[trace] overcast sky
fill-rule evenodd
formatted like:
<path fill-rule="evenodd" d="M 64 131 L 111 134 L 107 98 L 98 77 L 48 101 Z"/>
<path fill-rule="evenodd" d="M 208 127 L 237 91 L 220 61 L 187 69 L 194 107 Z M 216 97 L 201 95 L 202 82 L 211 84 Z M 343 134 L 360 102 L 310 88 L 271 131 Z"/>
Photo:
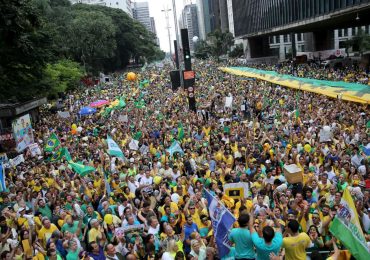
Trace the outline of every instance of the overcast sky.
<path fill-rule="evenodd" d="M 173 40 L 175 40 L 174 18 L 172 10 L 172 5 L 172 0 L 134 0 L 134 2 L 149 2 L 149 7 L 150 17 L 154 17 L 156 25 L 157 35 L 160 41 L 160 45 L 161 49 L 167 52 L 170 50 L 169 46 L 168 33 L 166 27 L 166 22 L 165 13 L 161 11 L 167 8 L 171 10 L 169 13 L 169 17 L 171 40 L 172 50 L 173 48 Z M 177 19 L 179 19 L 182 9 L 186 1 L 182 0 L 175 0 L 176 4 L 177 14 Z M 192 1 L 195 3 L 195 0 Z"/>

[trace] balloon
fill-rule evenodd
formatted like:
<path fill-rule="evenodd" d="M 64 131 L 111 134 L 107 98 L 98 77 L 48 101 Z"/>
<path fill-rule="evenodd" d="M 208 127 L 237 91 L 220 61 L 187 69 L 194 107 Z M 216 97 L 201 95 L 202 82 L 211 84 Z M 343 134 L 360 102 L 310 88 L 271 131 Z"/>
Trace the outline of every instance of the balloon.
<path fill-rule="evenodd" d="M 309 144 L 305 144 L 304 147 L 304 151 L 308 153 L 311 151 L 311 145 Z"/>
<path fill-rule="evenodd" d="M 279 102 L 280 105 L 284 105 L 284 100 L 280 99 Z"/>
<path fill-rule="evenodd" d="M 155 176 L 153 180 L 153 182 L 157 185 L 159 185 L 162 179 L 163 178 L 159 176 Z"/>
<path fill-rule="evenodd" d="M 83 129 L 80 125 L 77 129 L 78 132 L 81 132 Z"/>
<path fill-rule="evenodd" d="M 130 81 L 136 81 L 137 79 L 137 75 L 135 73 L 131 72 L 130 71 L 127 75 L 127 80 Z"/>
<path fill-rule="evenodd" d="M 177 193 L 173 193 L 171 196 L 171 200 L 177 204 L 178 204 L 180 197 Z"/>
<path fill-rule="evenodd" d="M 111 225 L 113 222 L 113 218 L 112 214 L 106 214 L 104 217 L 104 221 L 107 225 Z"/>
<path fill-rule="evenodd" d="M 77 130 L 76 129 L 72 129 L 71 132 L 72 136 L 73 135 L 77 134 Z"/>
<path fill-rule="evenodd" d="M 289 150 L 293 147 L 292 146 L 291 144 L 287 144 L 286 148 Z"/>
<path fill-rule="evenodd" d="M 76 124 L 72 124 L 72 130 L 76 130 L 77 129 L 77 125 Z"/>

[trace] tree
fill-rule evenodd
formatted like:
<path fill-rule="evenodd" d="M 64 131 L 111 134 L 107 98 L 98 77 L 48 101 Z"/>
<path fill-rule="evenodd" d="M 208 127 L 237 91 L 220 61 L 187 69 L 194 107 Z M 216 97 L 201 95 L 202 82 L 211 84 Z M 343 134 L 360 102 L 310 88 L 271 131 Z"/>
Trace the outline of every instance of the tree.
<path fill-rule="evenodd" d="M 235 58 L 243 56 L 244 54 L 243 44 L 239 44 L 235 46 L 235 47 L 229 54 L 230 57 L 234 57 Z"/>
<path fill-rule="evenodd" d="M 209 46 L 206 41 L 202 40 L 201 40 L 197 42 L 194 52 L 194 56 L 197 58 L 202 59 L 207 59 L 209 56 L 211 51 Z"/>
<path fill-rule="evenodd" d="M 66 83 L 60 79 L 59 74 L 60 70 L 65 71 L 66 68 L 77 67 L 70 62 L 76 62 L 82 64 L 85 71 L 95 75 L 99 72 L 107 73 L 124 69 L 131 58 L 149 62 L 163 58 L 164 54 L 154 42 L 155 37 L 142 25 L 130 17 L 123 11 L 118 9 L 95 5 L 77 4 L 71 5 L 68 0 L 0 0 L 0 100 L 11 99 L 15 101 L 27 100 L 37 96 L 43 96 L 61 89 L 66 89 L 70 83 Z"/>
<path fill-rule="evenodd" d="M 115 34 L 116 30 L 111 18 L 106 16 L 102 13 L 97 11 L 88 12 L 84 11 L 76 11 L 74 14 L 74 19 L 68 24 L 66 37 L 64 43 L 69 47 L 74 60 L 80 61 L 86 70 L 94 72 L 95 74 L 103 69 L 102 64 L 102 60 L 113 57 L 114 54 L 117 47 L 115 39 Z"/>
<path fill-rule="evenodd" d="M 354 42 L 353 47 L 356 47 L 360 55 L 361 56 L 362 56 L 364 52 L 370 50 L 370 36 L 367 34 L 360 28 L 353 39 Z"/>
<path fill-rule="evenodd" d="M 41 84 L 44 84 L 50 86 L 48 93 L 55 96 L 58 92 L 62 92 L 76 88 L 84 74 L 84 72 L 79 63 L 70 60 L 64 59 L 52 64 L 47 64 L 44 73 L 45 75 Z"/>
<path fill-rule="evenodd" d="M 349 49 L 352 48 L 352 51 L 356 51 L 357 52 L 362 56 L 364 52 L 370 50 L 370 36 L 367 34 L 360 28 L 357 32 L 352 38 L 348 39 L 344 42 L 345 49 L 347 54 L 347 58 L 349 55 Z"/>
<path fill-rule="evenodd" d="M 352 46 L 353 47 L 354 42 L 353 39 L 346 39 L 348 40 L 344 41 L 345 53 L 346 51 L 347 57 L 349 57 L 349 50 Z"/>
<path fill-rule="evenodd" d="M 10 99 L 14 101 L 21 101 L 30 99 L 46 90 L 38 87 L 38 81 L 43 77 L 43 70 L 47 62 L 52 59 L 51 44 L 51 39 L 47 32 L 43 31 L 45 24 L 39 11 L 36 7 L 34 1 L 24 0 L 1 0 L 0 3 L 0 67 L 0 100 L 3 101 Z"/>
<path fill-rule="evenodd" d="M 219 56 L 227 54 L 231 47 L 234 43 L 234 39 L 233 35 L 229 32 L 223 32 L 217 29 L 217 30 L 208 34 L 208 40 L 210 48 L 211 54 L 219 60 Z"/>

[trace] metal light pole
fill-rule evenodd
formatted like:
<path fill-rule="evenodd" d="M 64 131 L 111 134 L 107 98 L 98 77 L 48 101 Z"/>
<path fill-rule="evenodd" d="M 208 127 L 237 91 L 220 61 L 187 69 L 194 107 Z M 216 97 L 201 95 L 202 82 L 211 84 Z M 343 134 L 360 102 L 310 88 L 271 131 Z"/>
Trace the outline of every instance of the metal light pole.
<path fill-rule="evenodd" d="M 168 37 L 170 50 L 170 58 L 172 54 L 172 47 L 171 43 L 170 28 L 171 28 L 169 22 L 169 12 L 172 10 L 167 7 L 161 10 L 161 11 L 165 13 L 166 24 L 166 28 L 168 33 Z"/>
<path fill-rule="evenodd" d="M 180 57 L 180 50 L 179 43 L 180 45 L 178 30 L 178 25 L 176 9 L 176 5 L 175 0 L 172 0 L 173 10 L 174 21 L 175 29 L 175 35 L 177 44 L 176 49 L 177 47 L 177 52 L 179 55 Z M 180 79 L 181 87 L 184 87 L 183 76 L 183 72 L 181 62 L 179 62 L 179 67 Z"/>

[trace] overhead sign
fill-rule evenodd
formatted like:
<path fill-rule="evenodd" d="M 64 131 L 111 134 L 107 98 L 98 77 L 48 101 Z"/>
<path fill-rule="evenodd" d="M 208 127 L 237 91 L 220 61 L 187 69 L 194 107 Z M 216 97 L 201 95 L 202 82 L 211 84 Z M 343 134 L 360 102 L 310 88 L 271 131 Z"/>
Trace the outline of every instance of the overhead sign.
<path fill-rule="evenodd" d="M 195 77 L 195 72 L 193 71 L 184 71 L 184 79 L 187 80 L 194 79 Z"/>

